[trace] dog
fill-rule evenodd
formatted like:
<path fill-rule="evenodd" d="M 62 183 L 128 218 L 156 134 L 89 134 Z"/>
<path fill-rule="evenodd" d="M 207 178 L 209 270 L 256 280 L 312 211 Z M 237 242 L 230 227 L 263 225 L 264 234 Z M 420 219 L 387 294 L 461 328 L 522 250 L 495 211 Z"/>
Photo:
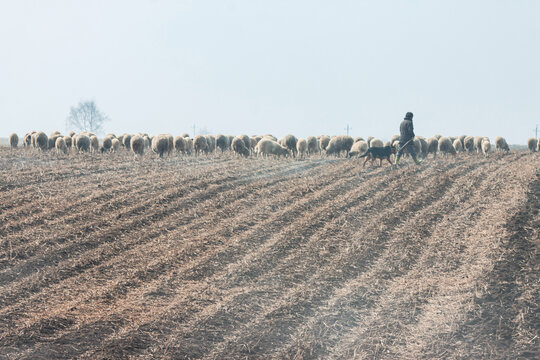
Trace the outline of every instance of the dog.
<path fill-rule="evenodd" d="M 384 147 L 371 147 L 362 155 L 359 157 L 367 157 L 363 164 L 364 168 L 368 160 L 372 159 L 372 163 L 376 159 L 380 160 L 379 166 L 382 166 L 383 159 L 386 159 L 392 166 L 393 164 L 390 158 L 391 155 L 396 153 L 396 149 L 391 146 L 386 146 Z"/>

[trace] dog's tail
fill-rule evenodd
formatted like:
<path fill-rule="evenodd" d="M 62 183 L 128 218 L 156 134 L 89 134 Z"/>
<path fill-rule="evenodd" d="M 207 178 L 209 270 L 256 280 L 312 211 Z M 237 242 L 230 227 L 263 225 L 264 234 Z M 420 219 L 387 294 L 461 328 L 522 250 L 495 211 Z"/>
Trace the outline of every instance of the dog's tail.
<path fill-rule="evenodd" d="M 360 156 L 360 158 L 368 156 L 370 152 L 370 149 L 368 149 L 364 154 Z"/>

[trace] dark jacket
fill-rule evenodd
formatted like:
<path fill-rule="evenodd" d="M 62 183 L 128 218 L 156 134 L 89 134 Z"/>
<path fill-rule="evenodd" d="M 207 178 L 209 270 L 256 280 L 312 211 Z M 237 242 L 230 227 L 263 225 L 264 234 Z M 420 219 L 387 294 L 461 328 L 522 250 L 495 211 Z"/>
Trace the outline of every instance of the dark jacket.
<path fill-rule="evenodd" d="M 400 138 L 399 142 L 400 146 L 404 145 L 406 142 L 415 137 L 412 120 L 403 120 L 400 125 Z"/>

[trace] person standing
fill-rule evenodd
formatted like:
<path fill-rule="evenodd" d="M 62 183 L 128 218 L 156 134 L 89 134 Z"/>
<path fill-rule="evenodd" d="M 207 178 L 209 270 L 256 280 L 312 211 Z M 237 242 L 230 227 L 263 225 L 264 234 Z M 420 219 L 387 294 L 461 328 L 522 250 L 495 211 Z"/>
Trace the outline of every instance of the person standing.
<path fill-rule="evenodd" d="M 400 125 L 400 133 L 399 148 L 396 156 L 395 163 L 397 165 L 404 150 L 407 150 L 411 155 L 416 164 L 420 164 L 422 161 L 416 158 L 416 154 L 414 148 L 413 140 L 415 136 L 412 122 L 413 116 L 413 112 L 407 112 L 403 120 Z"/>

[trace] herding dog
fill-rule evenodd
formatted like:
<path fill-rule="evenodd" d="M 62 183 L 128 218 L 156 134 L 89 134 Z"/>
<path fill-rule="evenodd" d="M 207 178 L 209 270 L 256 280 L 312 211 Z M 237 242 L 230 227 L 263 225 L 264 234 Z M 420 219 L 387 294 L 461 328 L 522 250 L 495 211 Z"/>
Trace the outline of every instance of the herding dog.
<path fill-rule="evenodd" d="M 392 166 L 393 164 L 390 158 L 391 155 L 396 153 L 396 149 L 391 146 L 386 146 L 384 147 L 371 147 L 362 155 L 359 157 L 367 157 L 363 164 L 364 168 L 368 160 L 372 159 L 372 163 L 376 158 L 380 160 L 379 166 L 382 166 L 383 159 L 386 159 Z"/>

